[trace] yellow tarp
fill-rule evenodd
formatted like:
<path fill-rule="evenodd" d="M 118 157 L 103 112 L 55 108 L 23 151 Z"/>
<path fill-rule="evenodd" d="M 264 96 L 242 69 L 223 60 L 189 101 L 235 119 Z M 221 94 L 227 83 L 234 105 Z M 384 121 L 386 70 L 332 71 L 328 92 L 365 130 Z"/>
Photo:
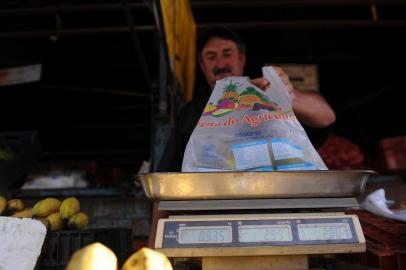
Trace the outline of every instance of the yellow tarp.
<path fill-rule="evenodd" d="M 186 101 L 188 101 L 192 98 L 195 79 L 196 51 L 196 26 L 189 1 L 190 0 L 160 0 L 167 45 L 171 68 L 180 84 L 181 90 Z"/>

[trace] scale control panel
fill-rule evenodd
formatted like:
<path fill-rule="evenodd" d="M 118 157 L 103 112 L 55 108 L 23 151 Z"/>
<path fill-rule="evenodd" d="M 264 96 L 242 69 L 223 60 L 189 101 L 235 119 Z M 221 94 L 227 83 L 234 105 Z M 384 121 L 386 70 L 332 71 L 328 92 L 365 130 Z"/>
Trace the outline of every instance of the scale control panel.
<path fill-rule="evenodd" d="M 156 239 L 156 248 L 196 248 L 219 247 L 256 247 L 279 246 L 308 245 L 347 244 L 364 242 L 364 240 L 358 219 L 355 217 L 342 215 L 344 216 L 333 216 L 325 218 L 319 218 L 315 217 L 266 219 L 206 220 L 187 220 L 173 219 L 160 220 L 158 227 L 158 234 L 161 236 Z"/>

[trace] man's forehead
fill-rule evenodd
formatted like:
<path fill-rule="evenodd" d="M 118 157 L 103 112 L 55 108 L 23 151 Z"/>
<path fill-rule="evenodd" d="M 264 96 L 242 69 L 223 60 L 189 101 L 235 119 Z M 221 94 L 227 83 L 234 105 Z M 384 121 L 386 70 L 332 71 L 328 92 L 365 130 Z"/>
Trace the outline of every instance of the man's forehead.
<path fill-rule="evenodd" d="M 202 51 L 204 53 L 219 51 L 230 49 L 232 50 L 237 49 L 237 45 L 234 41 L 230 40 L 226 40 L 218 37 L 213 37 L 207 41 Z"/>

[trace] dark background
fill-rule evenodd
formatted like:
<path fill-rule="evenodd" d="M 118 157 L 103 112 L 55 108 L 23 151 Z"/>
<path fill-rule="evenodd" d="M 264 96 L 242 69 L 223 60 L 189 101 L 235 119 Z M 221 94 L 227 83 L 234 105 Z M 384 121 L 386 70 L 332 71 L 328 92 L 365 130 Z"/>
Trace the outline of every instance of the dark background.
<path fill-rule="evenodd" d="M 150 79 L 148 83 L 130 33 L 121 1 L 94 0 L 80 1 L 14 1 L 0 1 L 0 69 L 38 63 L 42 64 L 42 82 L 0 87 L 0 131 L 38 130 L 43 151 L 40 158 L 42 162 L 73 160 L 96 160 L 100 167 L 110 168 L 115 167 L 123 168 L 129 176 L 137 171 L 143 161 L 151 158 L 154 119 L 166 119 L 169 114 L 158 116 L 159 56 L 159 35 L 151 8 L 151 1 L 128 1 Z M 211 25 L 226 25 L 237 31 L 246 42 L 248 48 L 246 74 L 252 77 L 260 76 L 260 68 L 267 63 L 306 63 L 318 65 L 321 92 L 337 113 L 337 121 L 332 132 L 346 137 L 361 147 L 370 160 L 377 156 L 379 142 L 382 138 L 405 135 L 404 107 L 406 102 L 404 77 L 406 54 L 406 5 L 404 1 L 247 1 L 190 1 L 199 31 Z M 371 3 L 376 3 L 378 18 L 374 20 L 371 11 Z M 202 75 L 198 73 L 197 83 L 204 83 Z"/>

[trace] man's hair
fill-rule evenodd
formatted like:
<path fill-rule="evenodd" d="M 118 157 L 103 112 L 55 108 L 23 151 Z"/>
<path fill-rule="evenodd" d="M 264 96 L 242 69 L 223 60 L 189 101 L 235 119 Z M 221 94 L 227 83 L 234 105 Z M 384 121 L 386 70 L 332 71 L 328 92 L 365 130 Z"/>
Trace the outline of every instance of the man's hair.
<path fill-rule="evenodd" d="M 214 27 L 206 29 L 200 36 L 199 34 L 199 36 L 197 44 L 197 48 L 198 58 L 200 59 L 202 51 L 207 42 L 212 38 L 216 37 L 219 38 L 226 40 L 230 40 L 236 43 L 237 46 L 240 52 L 245 54 L 246 52 L 246 48 L 245 44 L 236 33 L 232 30 L 226 27 Z"/>

